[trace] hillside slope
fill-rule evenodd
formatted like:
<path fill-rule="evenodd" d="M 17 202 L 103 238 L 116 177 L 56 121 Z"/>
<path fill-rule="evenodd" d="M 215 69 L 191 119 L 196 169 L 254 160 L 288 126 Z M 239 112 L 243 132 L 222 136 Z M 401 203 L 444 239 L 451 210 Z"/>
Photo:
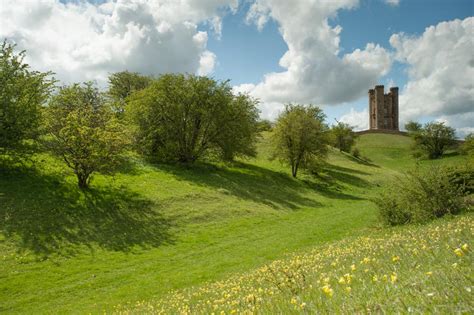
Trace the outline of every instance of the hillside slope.
<path fill-rule="evenodd" d="M 0 177 L 0 240 L 0 312 L 16 313 L 81 312 L 96 312 L 126 301 L 145 300 L 162 296 L 173 289 L 178 289 L 226 278 L 233 273 L 246 271 L 301 249 L 353 235 L 367 233 L 377 227 L 376 209 L 370 199 L 387 179 L 415 163 L 409 152 L 410 138 L 394 135 L 370 135 L 360 137 L 358 146 L 367 160 L 362 160 L 331 150 L 328 163 L 318 175 L 302 174 L 297 180 L 290 177 L 288 168 L 275 161 L 269 161 L 269 146 L 266 134 L 260 142 L 258 157 L 231 164 L 200 163 L 190 168 L 166 165 L 152 165 L 135 158 L 114 178 L 95 176 L 91 192 L 82 193 L 77 190 L 73 177 L 59 162 L 46 155 L 36 155 L 33 165 L 18 166 L 3 171 Z M 464 156 L 451 156 L 436 163 L 463 163 Z"/>

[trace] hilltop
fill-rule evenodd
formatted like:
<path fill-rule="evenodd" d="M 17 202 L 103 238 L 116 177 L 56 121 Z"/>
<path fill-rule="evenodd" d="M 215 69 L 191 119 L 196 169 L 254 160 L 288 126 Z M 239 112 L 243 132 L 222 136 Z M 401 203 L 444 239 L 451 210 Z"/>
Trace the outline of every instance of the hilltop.
<path fill-rule="evenodd" d="M 127 165 L 115 177 L 96 176 L 91 192 L 83 193 L 77 190 L 74 180 L 56 160 L 45 154 L 38 154 L 28 164 L 10 169 L 0 177 L 0 216 L 6 219 L 0 222 L 0 279 L 0 311 L 9 313 L 86 312 L 99 312 L 123 303 L 161 298 L 171 290 L 182 289 L 224 279 L 236 273 L 246 272 L 297 251 L 301 251 L 332 241 L 370 234 L 379 229 L 376 208 L 371 199 L 387 180 L 403 171 L 416 166 L 417 162 L 410 154 L 411 139 L 400 135 L 380 134 L 361 135 L 357 144 L 363 158 L 357 158 L 331 149 L 328 162 L 318 174 L 304 174 L 298 179 L 292 178 L 287 167 L 269 159 L 268 134 L 263 133 L 258 146 L 258 158 L 242 160 L 232 164 L 216 163 L 198 163 L 191 168 L 162 164 L 150 164 L 133 155 Z M 466 157 L 450 154 L 445 158 L 435 161 L 420 161 L 421 167 L 437 164 L 463 164 Z"/>

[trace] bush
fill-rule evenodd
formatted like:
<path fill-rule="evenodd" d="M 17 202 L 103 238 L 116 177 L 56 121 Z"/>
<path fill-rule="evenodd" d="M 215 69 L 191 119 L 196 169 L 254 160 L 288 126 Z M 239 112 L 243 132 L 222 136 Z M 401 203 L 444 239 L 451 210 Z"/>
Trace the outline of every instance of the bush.
<path fill-rule="evenodd" d="M 414 147 L 415 153 L 414 152 L 415 157 L 420 154 L 417 152 L 420 151 L 427 155 L 428 159 L 434 159 L 441 158 L 445 151 L 456 143 L 455 138 L 455 130 L 451 127 L 445 126 L 443 122 L 432 122 L 426 123 L 422 128 L 421 124 L 414 122 L 410 122 L 404 127 L 408 130 L 408 134 L 414 139 L 415 143 Z"/>
<path fill-rule="evenodd" d="M 339 149 L 341 152 L 345 152 L 349 153 L 357 138 L 357 134 L 353 131 L 353 127 L 348 124 L 339 121 L 336 125 L 332 126 L 331 131 L 331 138 L 332 146 Z"/>
<path fill-rule="evenodd" d="M 161 161 L 172 162 L 191 163 L 206 156 L 212 155 L 227 160 L 231 160 L 237 156 L 254 156 L 256 151 L 254 146 L 257 134 L 257 122 L 258 116 L 257 101 L 246 95 L 234 95 L 228 81 L 219 82 L 210 78 L 191 75 L 173 74 L 166 74 L 155 80 L 146 88 L 133 94 L 128 98 L 127 115 L 135 129 L 135 143 L 138 151 L 151 159 Z"/>
<path fill-rule="evenodd" d="M 402 177 L 392 182 L 390 186 L 375 201 L 379 209 L 382 221 L 389 225 L 400 225 L 410 223 L 422 223 L 449 214 L 457 214 L 467 207 L 465 196 L 468 192 L 466 188 L 469 183 L 466 178 L 472 177 L 473 170 L 471 166 L 468 170 L 449 168 L 433 167 L 424 171 L 417 170 L 409 172 Z"/>
<path fill-rule="evenodd" d="M 0 154 L 17 154 L 25 149 L 25 144 L 28 140 L 37 139 L 39 135 L 40 127 L 41 107 L 45 102 L 51 93 L 55 80 L 50 78 L 51 72 L 43 73 L 31 70 L 28 64 L 24 62 L 25 55 L 24 51 L 17 54 L 14 53 L 15 46 L 4 41 L 0 46 Z"/>
<path fill-rule="evenodd" d="M 356 158 L 360 158 L 360 150 L 358 148 L 354 148 L 352 152 L 352 155 Z"/>
<path fill-rule="evenodd" d="M 296 177 L 299 169 L 302 168 L 315 172 L 315 165 L 319 164 L 319 160 L 326 158 L 329 141 L 329 129 L 324 121 L 326 117 L 323 112 L 318 106 L 310 105 L 287 104 L 284 111 L 280 114 L 275 125 L 272 141 L 273 141 L 273 157 L 279 159 L 283 162 L 291 166 L 292 176 Z"/>
<path fill-rule="evenodd" d="M 82 189 L 88 188 L 92 174 L 97 172 L 111 175 L 120 161 L 120 155 L 126 147 L 128 138 L 124 127 L 118 120 L 111 109 L 105 102 L 101 94 L 91 82 L 83 85 L 76 84 L 60 88 L 58 94 L 53 97 L 45 112 L 45 127 L 47 134 L 44 144 L 55 155 L 64 161 L 66 165 L 74 171 L 78 181 L 78 186 Z"/>

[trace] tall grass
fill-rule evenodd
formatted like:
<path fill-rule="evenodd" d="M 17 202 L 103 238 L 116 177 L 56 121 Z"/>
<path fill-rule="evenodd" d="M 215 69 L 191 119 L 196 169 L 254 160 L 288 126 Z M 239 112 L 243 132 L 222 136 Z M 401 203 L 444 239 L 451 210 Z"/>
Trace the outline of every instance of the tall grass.
<path fill-rule="evenodd" d="M 474 311 L 474 303 L 472 297 L 473 284 L 472 265 L 474 261 L 471 249 L 473 238 L 474 223 L 472 215 L 454 219 L 438 221 L 426 226 L 412 226 L 385 230 L 372 236 L 355 238 L 320 247 L 301 255 L 295 255 L 287 259 L 275 261 L 252 272 L 197 288 L 175 292 L 162 300 L 117 306 L 115 312 L 122 313 L 193 314 L 242 314 L 341 313 L 403 313 L 407 312 L 424 313 L 469 313 Z"/>

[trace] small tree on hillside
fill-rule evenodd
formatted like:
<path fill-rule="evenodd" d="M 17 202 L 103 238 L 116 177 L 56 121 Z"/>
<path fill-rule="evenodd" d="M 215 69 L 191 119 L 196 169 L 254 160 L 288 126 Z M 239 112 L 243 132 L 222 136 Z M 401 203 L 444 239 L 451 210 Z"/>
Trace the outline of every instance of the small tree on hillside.
<path fill-rule="evenodd" d="M 50 73 L 42 73 L 30 70 L 29 65 L 24 62 L 25 52 L 14 53 L 15 46 L 4 41 L 0 46 L 0 154 L 9 151 L 18 151 L 22 146 L 25 140 L 35 139 L 39 135 L 39 131 L 41 112 L 41 107 L 48 97 L 53 87 L 54 79 L 49 79 Z"/>
<path fill-rule="evenodd" d="M 410 121 L 405 124 L 405 130 L 406 128 L 407 132 L 412 133 L 419 132 L 422 128 L 423 127 L 421 123 L 414 121 Z"/>
<path fill-rule="evenodd" d="M 464 142 L 460 147 L 460 151 L 462 154 L 471 155 L 471 156 L 474 155 L 474 133 L 470 133 L 465 137 Z"/>
<path fill-rule="evenodd" d="M 152 82 L 152 78 L 140 74 L 135 72 L 124 71 L 111 74 L 108 79 L 109 83 L 109 89 L 107 94 L 111 98 L 112 102 L 111 102 L 114 110 L 119 117 L 121 117 L 125 109 L 126 102 L 126 98 L 130 96 L 133 93 L 145 89 Z"/>
<path fill-rule="evenodd" d="M 337 124 L 332 126 L 331 131 L 331 141 L 333 146 L 338 149 L 342 152 L 351 152 L 351 149 L 353 146 L 357 137 L 357 136 L 350 125 L 342 122 L 337 122 Z"/>
<path fill-rule="evenodd" d="M 434 159 L 439 158 L 444 154 L 445 150 L 455 143 L 455 130 L 449 126 L 445 126 L 443 122 L 430 122 L 419 128 L 413 128 L 412 131 L 409 131 L 409 135 L 412 136 L 415 141 L 415 148 L 421 150 L 426 153 L 429 159 Z"/>
<path fill-rule="evenodd" d="M 291 166 L 292 176 L 296 177 L 299 169 L 309 167 L 319 160 L 325 157 L 328 151 L 329 137 L 329 130 L 327 126 L 324 122 L 325 116 L 323 112 L 319 107 L 311 105 L 307 106 L 288 104 L 278 118 L 274 128 L 273 140 L 274 142 L 274 156 Z"/>
<path fill-rule="evenodd" d="M 119 155 L 124 149 L 127 143 L 127 137 L 124 128 L 114 115 L 112 110 L 107 106 L 97 88 L 90 83 L 82 85 L 76 84 L 60 88 L 59 93 L 53 97 L 45 112 L 45 126 L 47 133 L 45 144 L 54 154 L 62 159 L 68 167 L 72 169 L 78 180 L 78 186 L 82 189 L 88 188 L 92 173 L 99 172 L 109 174 L 113 172 L 119 161 Z"/>
<path fill-rule="evenodd" d="M 254 155 L 254 145 L 257 116 L 256 102 L 246 95 L 233 96 L 231 87 L 227 81 L 219 82 L 207 77 L 177 74 L 166 74 L 157 79 L 147 88 L 132 95 L 127 108 L 131 122 L 135 127 L 135 137 L 138 150 L 146 156 L 163 161 L 175 161 L 185 163 L 191 163 L 204 156 L 216 153 L 227 160 L 239 155 Z"/>

